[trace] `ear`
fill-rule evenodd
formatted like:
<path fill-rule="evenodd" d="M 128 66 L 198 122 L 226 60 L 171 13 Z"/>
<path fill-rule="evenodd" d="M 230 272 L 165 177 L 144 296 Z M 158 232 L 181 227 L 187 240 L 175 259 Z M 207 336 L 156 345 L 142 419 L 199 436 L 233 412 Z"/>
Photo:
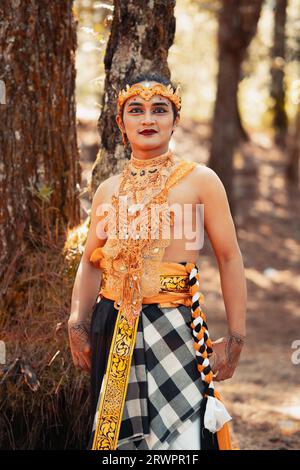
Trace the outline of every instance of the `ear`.
<path fill-rule="evenodd" d="M 125 130 L 122 120 L 121 116 L 118 112 L 115 118 L 115 119 L 120 130 L 126 131 Z"/>
<path fill-rule="evenodd" d="M 174 128 L 177 127 L 178 123 L 179 125 L 180 120 L 180 116 L 178 113 L 177 115 L 174 122 L 173 126 Z"/>

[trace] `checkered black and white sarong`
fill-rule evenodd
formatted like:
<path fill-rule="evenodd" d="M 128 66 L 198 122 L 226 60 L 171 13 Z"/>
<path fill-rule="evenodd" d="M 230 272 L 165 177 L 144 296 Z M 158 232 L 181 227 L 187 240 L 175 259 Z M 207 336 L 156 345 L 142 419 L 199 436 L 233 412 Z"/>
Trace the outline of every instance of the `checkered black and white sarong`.
<path fill-rule="evenodd" d="M 156 449 L 167 450 L 174 439 L 187 429 L 195 419 L 199 418 L 202 399 L 203 386 L 197 366 L 192 334 L 190 326 L 191 320 L 191 309 L 182 305 L 175 308 L 159 308 L 157 304 L 143 305 L 140 315 L 127 392 L 117 448 L 119 450 L 139 450 Z M 91 327 L 92 353 L 93 351 L 91 378 L 91 409 L 94 422 L 88 446 L 91 450 L 97 418 L 96 411 L 99 403 L 101 386 L 104 382 L 104 376 L 117 313 L 112 300 L 102 298 L 93 308 Z"/>

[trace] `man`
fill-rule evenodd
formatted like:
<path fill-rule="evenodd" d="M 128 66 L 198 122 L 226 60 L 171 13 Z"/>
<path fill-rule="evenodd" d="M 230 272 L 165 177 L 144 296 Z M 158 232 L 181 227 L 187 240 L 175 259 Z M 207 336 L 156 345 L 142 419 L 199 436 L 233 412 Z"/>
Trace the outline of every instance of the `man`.
<path fill-rule="evenodd" d="M 122 173 L 111 177 L 99 185 L 93 199 L 89 233 L 73 289 L 71 312 L 68 324 L 71 348 L 74 364 L 86 371 L 91 370 L 91 400 L 94 423 L 88 448 L 96 450 L 129 449 L 231 449 L 230 437 L 227 422 L 231 419 L 213 383 L 230 378 L 236 368 L 245 338 L 246 288 L 242 257 L 240 252 L 224 186 L 214 171 L 205 166 L 177 159 L 169 149 L 170 138 L 180 119 L 181 99 L 177 89 L 164 77 L 154 73 L 134 77 L 119 94 L 116 121 L 122 133 L 124 144 L 130 143 L 132 154 Z M 206 230 L 218 261 L 228 325 L 228 334 L 213 343 L 210 338 L 206 316 L 201 307 L 203 296 L 199 289 L 201 278 L 196 264 L 201 246 L 200 230 Z M 92 310 L 92 320 L 90 330 L 88 316 Z M 196 221 L 196 230 L 191 229 Z"/>

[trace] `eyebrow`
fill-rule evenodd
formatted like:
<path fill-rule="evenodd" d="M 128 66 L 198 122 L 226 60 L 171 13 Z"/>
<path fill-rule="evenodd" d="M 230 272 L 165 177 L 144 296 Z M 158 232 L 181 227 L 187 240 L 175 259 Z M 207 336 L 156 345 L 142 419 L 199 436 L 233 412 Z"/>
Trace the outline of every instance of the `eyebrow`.
<path fill-rule="evenodd" d="M 169 106 L 168 103 L 164 102 L 155 102 L 151 104 L 153 105 L 157 105 L 164 106 L 168 107 Z M 130 106 L 134 106 L 138 105 L 142 106 L 144 104 L 140 102 L 132 102 L 128 104 L 128 108 Z"/>

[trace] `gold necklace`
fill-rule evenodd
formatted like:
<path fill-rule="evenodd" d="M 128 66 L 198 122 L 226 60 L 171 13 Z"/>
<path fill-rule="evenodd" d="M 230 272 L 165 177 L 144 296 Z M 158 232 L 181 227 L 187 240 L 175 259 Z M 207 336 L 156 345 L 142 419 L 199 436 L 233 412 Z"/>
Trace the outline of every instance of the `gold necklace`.
<path fill-rule="evenodd" d="M 140 191 L 144 191 L 143 199 L 155 194 L 163 185 L 170 172 L 170 170 L 174 165 L 174 158 L 172 152 L 169 150 L 162 155 L 146 160 L 142 160 L 138 159 L 132 155 L 130 160 L 123 174 L 123 183 L 120 188 L 121 192 L 135 194 L 137 199 L 141 199 L 142 195 Z"/>
<path fill-rule="evenodd" d="M 107 230 L 107 241 L 103 248 L 103 253 L 107 263 L 107 286 L 116 293 L 118 299 L 115 304 L 116 308 L 123 307 L 129 326 L 133 327 L 134 318 L 140 313 L 143 298 L 159 293 L 160 283 L 159 263 L 163 257 L 164 251 L 171 241 L 171 234 L 169 228 L 173 223 L 173 215 L 168 202 L 168 190 L 178 181 L 193 167 L 181 161 L 175 169 L 175 161 L 168 157 L 159 166 L 157 172 L 159 176 L 157 185 L 149 185 L 145 188 L 140 190 L 134 177 L 130 177 L 130 164 L 126 165 L 122 175 L 118 193 L 112 196 L 112 210 L 109 217 L 114 223 L 108 223 Z M 125 203 L 125 211 L 122 203 L 124 197 Z M 156 168 L 152 164 L 151 169 Z"/>
<path fill-rule="evenodd" d="M 131 165 L 137 169 L 138 168 L 143 168 L 153 166 L 158 166 L 165 163 L 169 158 L 172 158 L 172 153 L 169 149 L 168 151 L 161 155 L 154 157 L 150 159 L 142 159 L 136 158 L 131 152 L 131 157 L 130 159 Z"/>

